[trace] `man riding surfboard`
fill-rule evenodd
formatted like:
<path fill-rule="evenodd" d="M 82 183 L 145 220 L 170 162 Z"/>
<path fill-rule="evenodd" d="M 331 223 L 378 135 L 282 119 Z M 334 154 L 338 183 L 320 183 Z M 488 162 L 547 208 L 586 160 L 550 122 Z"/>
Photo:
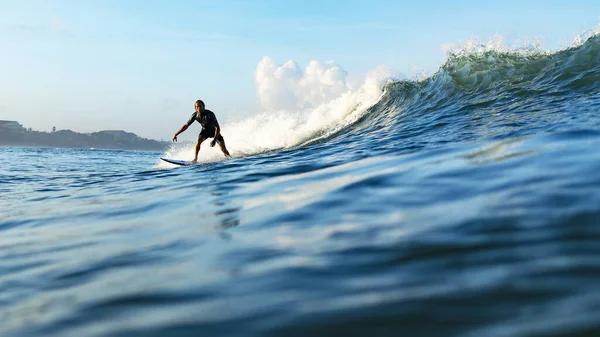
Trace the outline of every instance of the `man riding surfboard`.
<path fill-rule="evenodd" d="M 197 100 L 195 103 L 195 111 L 190 118 L 174 135 L 172 139 L 173 142 L 177 142 L 177 136 L 182 133 L 195 121 L 199 122 L 201 124 L 202 128 L 195 147 L 195 154 L 192 162 L 197 162 L 198 154 L 202 142 L 208 138 L 213 138 L 209 145 L 213 148 L 217 141 L 222 151 L 226 157 L 231 157 L 225 145 L 224 137 L 220 133 L 220 128 L 216 116 L 212 111 L 205 109 L 205 103 L 201 100 Z"/>

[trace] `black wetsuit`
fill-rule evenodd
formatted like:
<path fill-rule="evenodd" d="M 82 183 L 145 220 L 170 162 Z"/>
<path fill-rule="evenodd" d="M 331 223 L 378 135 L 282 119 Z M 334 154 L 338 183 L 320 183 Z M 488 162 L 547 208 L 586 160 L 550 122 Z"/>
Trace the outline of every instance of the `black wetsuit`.
<path fill-rule="evenodd" d="M 219 125 L 215 115 L 212 111 L 206 109 L 200 113 L 196 112 L 193 113 L 187 123 L 189 127 L 195 120 L 201 124 L 202 128 L 200 135 L 206 138 L 213 138 L 215 134 L 216 129 Z M 223 138 L 220 134 L 217 138 L 220 142 Z"/>

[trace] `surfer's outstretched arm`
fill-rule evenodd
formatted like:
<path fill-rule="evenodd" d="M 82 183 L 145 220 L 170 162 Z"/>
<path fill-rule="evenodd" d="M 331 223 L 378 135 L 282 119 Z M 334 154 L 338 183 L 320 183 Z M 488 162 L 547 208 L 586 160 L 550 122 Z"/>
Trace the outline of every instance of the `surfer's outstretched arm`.
<path fill-rule="evenodd" d="M 188 128 L 190 124 L 188 123 L 186 123 L 175 133 L 172 139 L 173 142 L 177 142 L 177 136 L 182 133 Z"/>

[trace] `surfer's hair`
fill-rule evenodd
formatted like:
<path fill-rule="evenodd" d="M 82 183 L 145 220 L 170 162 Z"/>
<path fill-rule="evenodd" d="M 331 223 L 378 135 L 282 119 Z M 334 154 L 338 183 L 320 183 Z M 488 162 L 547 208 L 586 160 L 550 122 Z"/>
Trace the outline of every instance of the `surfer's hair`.
<path fill-rule="evenodd" d="M 204 108 L 205 107 L 205 103 L 201 100 L 197 100 L 195 103 L 196 105 L 201 106 Z"/>

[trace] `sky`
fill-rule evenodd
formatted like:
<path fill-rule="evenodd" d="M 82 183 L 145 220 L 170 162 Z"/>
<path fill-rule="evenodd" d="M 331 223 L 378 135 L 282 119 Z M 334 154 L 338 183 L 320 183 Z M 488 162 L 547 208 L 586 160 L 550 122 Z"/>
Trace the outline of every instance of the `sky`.
<path fill-rule="evenodd" d="M 203 99 L 208 108 L 215 112 L 221 124 L 236 121 L 270 109 L 298 109 L 310 107 L 334 96 L 372 70 L 384 66 L 405 77 L 434 73 L 445 60 L 447 48 L 474 39 L 483 43 L 500 35 L 508 47 L 537 42 L 545 49 L 555 50 L 568 46 L 577 35 L 600 25 L 600 1 L 458 0 L 453 1 L 301 0 L 232 1 L 228 0 L 126 0 L 0 0 L 0 120 L 15 120 L 35 130 L 70 129 L 79 132 L 91 132 L 108 129 L 131 131 L 143 137 L 167 140 L 189 119 L 195 99 Z M 273 79 L 282 71 L 296 83 L 283 93 L 278 91 L 284 83 Z M 284 95 L 305 95 L 299 104 L 280 104 Z M 194 139 L 197 133 L 188 133 L 182 139 Z M 323 94 L 333 81 L 336 89 Z"/>

